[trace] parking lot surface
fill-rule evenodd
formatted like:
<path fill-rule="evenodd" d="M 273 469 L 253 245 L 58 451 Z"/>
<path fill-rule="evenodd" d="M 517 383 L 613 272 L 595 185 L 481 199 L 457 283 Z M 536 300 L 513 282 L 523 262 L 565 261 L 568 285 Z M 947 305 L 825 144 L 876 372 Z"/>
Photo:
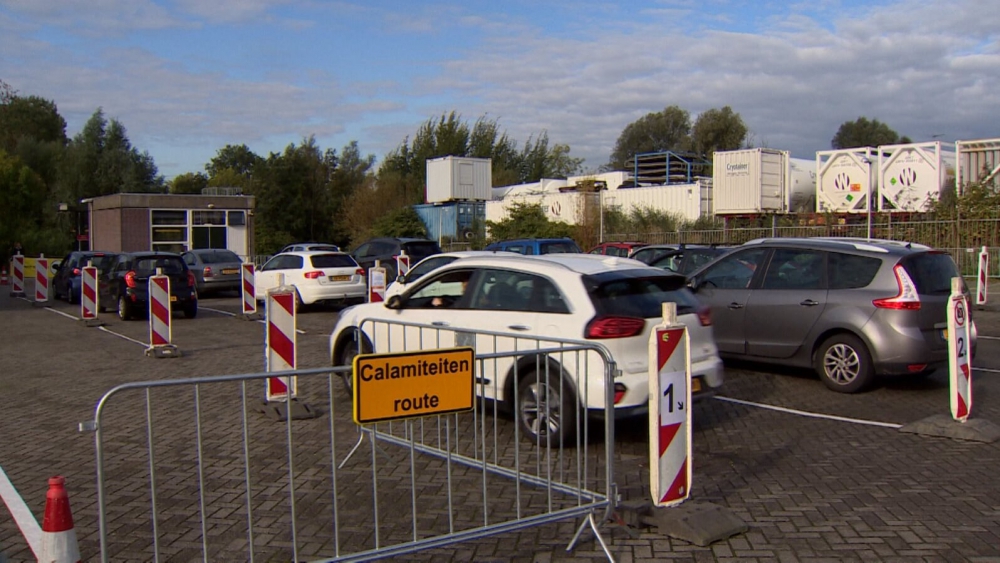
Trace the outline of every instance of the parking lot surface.
<path fill-rule="evenodd" d="M 653 527 L 637 530 L 634 538 L 617 527 L 602 530 L 617 561 L 1000 561 L 1000 443 L 979 443 L 901 433 L 895 426 L 949 413 L 948 378 L 943 370 L 925 378 L 886 380 L 868 392 L 851 396 L 831 393 L 813 373 L 743 364 L 727 364 L 725 385 L 718 398 L 699 403 L 694 410 L 692 502 L 711 502 L 727 508 L 749 525 L 749 531 L 703 548 L 661 535 Z M 96 404 L 108 389 L 123 383 L 264 371 L 264 325 L 233 318 L 240 305 L 235 295 L 202 300 L 197 319 L 173 319 L 173 340 L 184 356 L 159 360 L 143 354 L 149 326 L 144 321 L 122 322 L 108 312 L 103 329 L 82 326 L 78 307 L 59 302 L 43 308 L 10 296 L 0 293 L 0 389 L 5 399 L 0 424 L 0 467 L 41 523 L 49 476 L 65 475 L 83 560 L 97 560 L 99 555 L 94 434 L 78 431 L 78 424 L 93 419 Z M 109 521 L 112 561 L 149 561 L 148 528 L 149 501 L 146 492 L 122 478 L 131 463 L 143 463 L 141 405 L 123 402 L 110 420 L 127 432 L 135 430 L 135 445 L 126 440 L 110 462 Z M 565 552 L 579 522 L 566 521 L 397 558 L 410 561 L 606 561 L 600 547 L 587 536 L 573 553 Z M 981 340 L 974 364 L 973 417 L 1000 423 L 1000 312 L 976 311 Z M 640 420 L 619 424 L 616 434 L 616 481 L 625 500 L 649 498 L 647 422 Z M 338 313 L 335 308 L 314 308 L 298 315 L 299 368 L 328 366 L 328 336 Z M 0 562 L 36 560 L 9 512 L 0 508 Z M 178 393 L 152 406 L 158 428 L 180 428 L 190 416 L 192 397 Z M 159 530 L 171 543 L 161 547 L 168 561 L 201 560 L 199 534 L 172 535 L 168 518 Z M 258 560 L 288 561 L 293 558 L 279 521 L 258 534 Z M 181 437 L 156 458 L 163 471 L 192 463 L 192 452 Z M 355 434 L 347 397 L 338 386 L 334 424 L 348 440 Z M 176 483 L 169 510 L 198 512 L 198 493 Z M 279 436 L 284 426 L 261 418 L 253 423 L 261 440 Z M 323 529 L 309 527 L 297 540 L 321 554 Z M 316 420 L 296 422 L 297 433 L 330 424 L 328 412 Z M 247 560 L 238 539 L 233 539 L 233 557 L 218 560 Z M 224 477 L 234 468 L 212 467 Z M 205 392 L 212 402 L 228 398 Z"/>

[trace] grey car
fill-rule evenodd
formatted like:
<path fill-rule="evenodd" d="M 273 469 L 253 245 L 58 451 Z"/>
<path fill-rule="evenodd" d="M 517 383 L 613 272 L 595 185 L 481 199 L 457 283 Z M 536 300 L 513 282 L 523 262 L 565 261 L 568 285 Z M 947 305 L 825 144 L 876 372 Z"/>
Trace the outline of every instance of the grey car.
<path fill-rule="evenodd" d="M 241 291 L 242 286 L 241 259 L 236 253 L 225 249 L 195 249 L 184 252 L 182 256 L 189 269 L 194 273 L 199 294 L 204 295 L 224 291 Z"/>
<path fill-rule="evenodd" d="M 877 376 L 926 374 L 947 365 L 946 310 L 952 278 L 960 275 L 950 254 L 917 244 L 879 240 L 818 238 L 782 238 L 753 240 L 694 272 L 688 279 L 699 300 L 711 308 L 719 355 L 769 363 L 814 368 L 824 383 L 834 391 L 853 393 L 865 389 Z M 973 350 L 976 336 L 973 322 Z"/>

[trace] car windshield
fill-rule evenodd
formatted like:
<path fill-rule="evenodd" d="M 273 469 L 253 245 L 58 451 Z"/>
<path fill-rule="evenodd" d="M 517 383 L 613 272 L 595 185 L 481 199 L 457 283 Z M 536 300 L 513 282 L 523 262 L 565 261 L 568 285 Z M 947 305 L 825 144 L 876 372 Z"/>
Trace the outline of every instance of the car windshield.
<path fill-rule="evenodd" d="M 585 279 L 589 294 L 598 314 L 607 315 L 619 315 L 643 318 L 659 318 L 662 313 L 662 302 L 673 302 L 677 304 L 677 315 L 696 313 L 699 303 L 692 293 L 684 286 L 684 277 L 671 275 L 653 276 L 612 276 L 604 275 L 589 277 Z"/>
<path fill-rule="evenodd" d="M 138 275 L 153 275 L 158 268 L 162 270 L 162 274 L 170 275 L 171 274 L 180 274 L 184 272 L 185 268 L 184 262 L 178 257 L 168 257 L 161 256 L 157 257 L 142 257 L 137 259 L 135 263 L 134 269 Z"/>
<path fill-rule="evenodd" d="M 241 262 L 240 257 L 233 252 L 228 250 L 215 250 L 217 251 L 210 252 L 198 253 L 203 263 L 210 264 L 222 263 Z"/>
<path fill-rule="evenodd" d="M 357 263 L 351 256 L 344 254 L 322 254 L 311 256 L 311 262 L 314 268 L 321 268 L 358 267 Z"/>
<path fill-rule="evenodd" d="M 946 295 L 951 293 L 951 279 L 960 275 L 954 262 L 949 254 L 942 252 L 928 252 L 917 254 L 904 258 L 901 262 L 914 283 L 919 294 L 937 294 Z"/>

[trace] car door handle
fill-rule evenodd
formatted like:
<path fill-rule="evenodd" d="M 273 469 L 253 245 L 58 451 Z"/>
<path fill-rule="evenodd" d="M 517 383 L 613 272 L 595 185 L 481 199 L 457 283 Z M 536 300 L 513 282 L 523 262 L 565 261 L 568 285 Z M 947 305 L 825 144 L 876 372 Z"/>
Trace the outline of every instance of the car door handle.
<path fill-rule="evenodd" d="M 444 321 L 434 321 L 431 323 L 433 327 L 434 326 L 442 327 L 446 327 L 450 326 L 450 324 Z"/>
<path fill-rule="evenodd" d="M 816 301 L 811 299 L 808 299 L 801 302 L 800 301 L 800 305 L 810 307 L 815 306 L 820 304 L 820 303 Z"/>
<path fill-rule="evenodd" d="M 735 310 L 741 309 L 745 306 L 741 304 L 736 302 L 733 302 L 728 305 L 728 309 Z"/>
<path fill-rule="evenodd" d="M 519 331 L 526 331 L 530 330 L 530 327 L 525 325 L 508 325 L 507 329 L 508 328 L 512 330 Z"/>

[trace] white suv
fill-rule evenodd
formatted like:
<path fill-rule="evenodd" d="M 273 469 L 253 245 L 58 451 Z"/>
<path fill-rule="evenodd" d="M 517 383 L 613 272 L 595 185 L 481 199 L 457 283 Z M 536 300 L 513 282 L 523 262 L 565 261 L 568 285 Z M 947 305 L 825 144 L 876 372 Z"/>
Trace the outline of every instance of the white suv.
<path fill-rule="evenodd" d="M 616 418 L 647 413 L 649 388 L 648 345 L 651 329 L 661 322 L 662 302 L 676 302 L 679 319 L 689 329 L 692 369 L 692 393 L 696 397 L 709 395 L 723 383 L 723 367 L 715 346 L 708 308 L 701 305 L 685 285 L 685 279 L 630 259 L 582 254 L 567 254 L 525 257 L 497 255 L 461 258 L 430 272 L 400 294 L 383 303 L 368 303 L 343 310 L 331 334 L 330 346 L 332 365 L 350 365 L 359 352 L 396 352 L 419 347 L 420 331 L 386 323 L 415 323 L 437 327 L 451 336 L 424 338 L 425 348 L 473 345 L 479 354 L 527 351 L 550 338 L 599 343 L 608 350 L 621 372 L 614 385 Z M 578 360 L 568 354 L 550 354 L 542 377 L 536 361 L 515 361 L 514 355 L 482 363 L 477 392 L 514 412 L 525 436 L 541 443 L 564 443 L 576 433 L 575 416 L 560 416 L 561 411 L 582 405 L 594 412 L 603 410 L 605 391 L 602 361 Z M 515 337 L 499 338 L 476 331 L 514 333 L 530 341 L 529 349 Z M 547 375 L 552 361 L 558 364 L 553 372 L 564 374 L 553 383 Z M 344 379 L 350 391 L 349 374 Z M 359 326 L 364 332 L 359 343 Z"/>

